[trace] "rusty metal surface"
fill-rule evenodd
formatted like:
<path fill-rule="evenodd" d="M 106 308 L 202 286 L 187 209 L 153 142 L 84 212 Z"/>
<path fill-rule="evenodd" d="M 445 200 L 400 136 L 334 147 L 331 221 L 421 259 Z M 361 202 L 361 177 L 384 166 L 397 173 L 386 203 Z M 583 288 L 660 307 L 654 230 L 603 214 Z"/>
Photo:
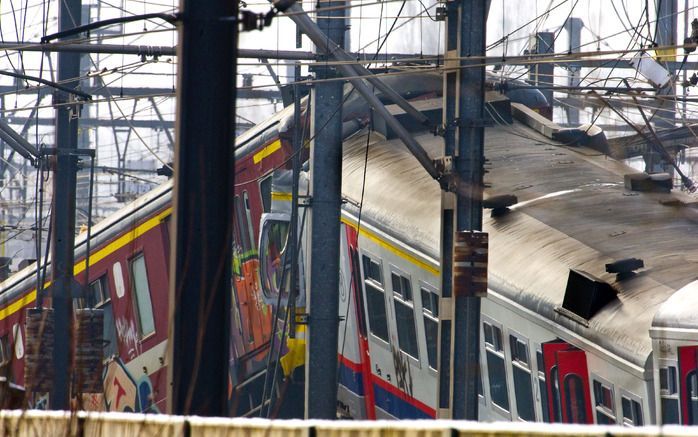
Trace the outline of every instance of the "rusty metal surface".
<path fill-rule="evenodd" d="M 455 235 L 453 251 L 453 289 L 454 295 L 463 296 L 469 296 L 486 297 L 487 291 L 488 236 L 487 232 L 456 231 Z"/>
<path fill-rule="evenodd" d="M 53 386 L 54 372 L 53 360 L 54 336 L 54 329 L 53 310 L 45 308 L 41 309 L 28 309 L 25 321 L 25 336 L 26 340 L 24 384 L 27 392 L 49 392 Z"/>

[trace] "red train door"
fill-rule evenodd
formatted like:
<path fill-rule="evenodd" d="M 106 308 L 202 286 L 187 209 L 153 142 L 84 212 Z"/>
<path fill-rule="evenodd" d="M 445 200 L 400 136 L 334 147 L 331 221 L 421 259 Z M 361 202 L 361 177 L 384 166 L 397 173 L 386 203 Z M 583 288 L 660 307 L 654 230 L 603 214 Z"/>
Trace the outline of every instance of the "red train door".
<path fill-rule="evenodd" d="M 678 347 L 679 359 L 680 395 L 681 409 L 681 423 L 685 425 L 698 425 L 698 346 Z"/>
<path fill-rule="evenodd" d="M 588 378 L 588 370 L 584 351 L 574 348 L 557 352 L 558 374 L 561 390 L 562 418 L 564 423 L 570 423 L 593 424 L 593 416 L 591 412 L 591 407 L 590 390 Z"/>
<path fill-rule="evenodd" d="M 554 340 L 554 341 L 543 343 L 542 348 L 544 364 L 544 371 L 547 385 L 548 401 L 549 417 L 551 423 L 562 422 L 560 385 L 559 387 L 558 371 L 556 353 L 561 350 L 568 349 L 571 345 L 561 340 Z"/>
<path fill-rule="evenodd" d="M 588 379 L 588 370 L 584 351 L 573 347 L 564 341 L 556 340 L 542 345 L 546 378 L 548 385 L 548 399 L 550 418 L 553 422 L 593 424 L 593 419 L 591 408 L 590 389 Z"/>

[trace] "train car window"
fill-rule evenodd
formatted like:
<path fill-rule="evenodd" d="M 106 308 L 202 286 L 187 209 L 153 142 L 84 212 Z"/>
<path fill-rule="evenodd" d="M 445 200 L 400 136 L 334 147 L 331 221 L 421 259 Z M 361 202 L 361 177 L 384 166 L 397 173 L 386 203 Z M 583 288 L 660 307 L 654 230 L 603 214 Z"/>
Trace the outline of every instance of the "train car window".
<path fill-rule="evenodd" d="M 423 286 L 420 289 L 421 300 L 423 313 L 424 329 L 425 333 L 428 359 L 429 366 L 433 369 L 437 369 L 437 353 L 438 331 L 438 304 L 439 296 L 433 291 Z"/>
<path fill-rule="evenodd" d="M 384 291 L 380 263 L 363 254 L 364 281 L 369 319 L 369 328 L 371 333 L 389 344 L 389 341 Z"/>
<path fill-rule="evenodd" d="M 237 242 L 240 246 L 242 250 L 242 254 L 241 255 L 243 259 L 248 256 L 251 249 L 250 234 L 246 231 L 248 227 L 247 220 L 247 215 L 245 214 L 243 202 L 239 195 L 234 197 L 234 208 L 235 226 L 237 230 L 236 235 L 240 238 Z"/>
<path fill-rule="evenodd" d="M 272 194 L 272 175 L 270 174 L 259 182 L 261 198 L 262 200 L 263 212 L 267 213 L 271 212 Z"/>
<path fill-rule="evenodd" d="M 679 411 L 678 387 L 677 378 L 677 368 L 674 366 L 669 366 L 665 367 L 660 367 L 659 372 L 660 386 L 661 406 L 662 424 L 680 424 Z"/>
<path fill-rule="evenodd" d="M 249 241 L 250 247 L 249 249 L 254 251 L 256 248 L 256 242 L 254 236 L 253 224 L 251 216 L 251 209 L 250 204 L 249 195 L 247 191 L 243 191 L 242 195 L 243 199 L 243 203 L 245 208 L 246 226 L 240 230 L 244 233 L 247 232 Z"/>
<path fill-rule="evenodd" d="M 603 383 L 597 380 L 593 380 L 593 389 L 597 423 L 598 424 L 616 424 L 615 409 L 614 402 L 613 389 L 612 385 Z"/>
<path fill-rule="evenodd" d="M 515 395 L 518 417 L 523 420 L 528 421 L 535 421 L 535 415 L 533 399 L 532 376 L 529 362 L 528 345 L 527 341 L 510 334 L 510 346 Z"/>
<path fill-rule="evenodd" d="M 567 374 L 563 381 L 563 391 L 566 402 L 566 412 L 569 423 L 587 423 L 587 418 L 585 405 L 584 384 L 580 376 L 575 374 Z"/>
<path fill-rule="evenodd" d="M 537 375 L 539 387 L 539 393 L 541 401 L 542 417 L 544 422 L 549 423 L 550 419 L 548 397 L 548 391 L 545 374 L 545 369 L 542 350 L 537 350 L 536 353 L 537 368 L 538 370 Z"/>
<path fill-rule="evenodd" d="M 687 425 L 694 425 L 698 424 L 698 376 L 694 370 L 687 374 L 686 379 L 687 394 L 688 406 L 687 410 L 688 412 L 688 416 Z"/>
<path fill-rule="evenodd" d="M 259 268 L 262 290 L 266 298 L 272 301 L 276 301 L 280 294 L 287 299 L 290 282 L 290 256 L 287 252 L 287 246 L 289 230 L 289 222 L 280 220 L 267 220 L 263 225 L 262 236 L 260 244 L 259 263 Z"/>
<path fill-rule="evenodd" d="M 9 334 L 6 334 L 0 337 L 0 367 L 6 367 L 10 363 L 12 356 L 12 348 Z"/>
<path fill-rule="evenodd" d="M 439 296 L 434 292 L 423 287 L 421 287 L 422 306 L 424 310 L 429 312 L 434 317 L 438 318 L 439 314 L 438 310 L 439 302 Z"/>
<path fill-rule="evenodd" d="M 550 376 L 551 383 L 552 387 L 552 399 L 549 401 L 552 402 L 553 410 L 553 417 L 551 419 L 552 422 L 558 423 L 562 422 L 562 408 L 561 393 L 559 381 L 559 373 L 557 365 L 551 367 Z"/>
<path fill-rule="evenodd" d="M 673 366 L 668 366 L 670 367 L 660 368 L 659 372 L 660 380 L 660 390 L 662 394 L 667 395 L 672 395 L 677 393 L 677 369 Z"/>
<path fill-rule="evenodd" d="M 411 283 L 408 278 L 395 272 L 391 272 L 391 281 L 393 289 L 393 299 L 398 335 L 398 341 L 400 350 L 418 360 L 419 356 L 414 313 L 412 298 Z"/>
<path fill-rule="evenodd" d="M 110 295 L 108 285 L 107 276 L 105 275 L 92 282 L 89 286 L 88 298 L 91 308 L 103 309 L 103 341 L 104 339 L 103 356 L 106 358 L 118 354 L 118 349 L 117 336 Z"/>
<path fill-rule="evenodd" d="M 135 296 L 137 318 L 141 336 L 145 337 L 155 332 L 155 327 L 153 311 L 144 254 L 142 253 L 131 260 L 130 264 L 131 280 L 132 285 Z"/>
<path fill-rule="evenodd" d="M 642 426 L 643 424 L 642 407 L 640 403 L 634 399 L 624 396 L 622 396 L 621 399 L 622 406 L 623 424 L 625 426 Z"/>
<path fill-rule="evenodd" d="M 485 333 L 485 345 L 489 382 L 491 400 L 493 404 L 509 412 L 508 388 L 507 384 L 501 328 L 493 325 L 487 322 L 483 322 L 483 329 Z"/>

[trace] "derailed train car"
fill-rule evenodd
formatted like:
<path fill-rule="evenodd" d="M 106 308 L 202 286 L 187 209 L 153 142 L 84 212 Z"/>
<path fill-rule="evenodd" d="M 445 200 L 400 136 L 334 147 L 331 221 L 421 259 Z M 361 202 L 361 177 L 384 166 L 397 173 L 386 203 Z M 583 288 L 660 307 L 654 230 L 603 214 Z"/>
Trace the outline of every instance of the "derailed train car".
<path fill-rule="evenodd" d="M 695 423 L 698 419 L 697 367 L 698 323 L 691 311 L 695 286 L 693 271 L 697 262 L 695 211 L 681 193 L 667 192 L 660 180 L 624 177 L 633 170 L 593 149 L 555 142 L 509 116 L 508 103 L 499 98 L 487 106 L 496 125 L 486 129 L 487 195 L 515 194 L 520 202 L 483 221 L 490 236 L 489 292 L 482 305 L 480 411 L 482 420 L 513 420 L 636 425 L 654 423 Z M 341 278 L 339 415 L 354 418 L 427 418 L 435 416 L 437 340 L 440 304 L 439 279 L 439 188 L 388 130 L 367 132 L 370 114 L 356 95 L 345 101 L 345 127 Z M 84 277 L 85 239 L 78 237 L 76 279 L 90 290 L 77 305 L 105 308 L 105 393 L 93 401 L 99 409 L 152 412 L 164 411 L 165 395 L 170 186 L 165 184 L 94 227 L 88 279 Z M 292 130 L 308 125 L 294 126 L 290 107 L 236 140 L 235 242 L 230 394 L 232 414 L 257 414 L 268 366 L 274 319 L 283 311 L 265 303 L 274 301 L 276 291 L 259 279 L 270 276 L 259 256 L 267 252 L 265 233 L 274 208 L 273 171 L 289 167 Z M 14 388 L 23 386 L 23 310 L 36 304 L 36 269 L 29 267 L 0 284 L 0 367 Z M 395 80 L 392 85 L 439 120 L 440 77 L 427 75 L 417 80 Z M 413 125 L 417 138 L 435 158 L 441 154 L 442 139 Z M 643 260 L 644 267 L 634 272 L 627 270 L 631 258 Z M 303 344 L 284 341 L 284 353 Z M 41 397 L 33 397 L 32 406 L 41 406 Z"/>
<path fill-rule="evenodd" d="M 560 143 L 538 132 L 554 133 L 557 128 L 523 107 L 514 108 L 524 122 L 505 123 L 511 116 L 488 104 L 488 110 L 497 124 L 485 130 L 486 196 L 516 194 L 519 202 L 484 218 L 484 230 L 490 234 L 488 297 L 482 302 L 480 409 L 481 420 L 512 420 L 637 426 L 647 424 L 695 424 L 698 419 L 698 330 L 694 307 L 698 256 L 695 200 L 684 193 L 671 191 L 665 175 L 645 175 L 578 142 Z M 355 418 L 431 418 L 436 412 L 438 321 L 441 307 L 439 285 L 440 188 L 390 132 L 362 131 L 344 142 L 340 291 L 340 377 L 338 415 Z M 433 158 L 442 154 L 443 140 L 429 132 L 414 133 Z M 263 218 L 262 241 L 267 226 Z"/>

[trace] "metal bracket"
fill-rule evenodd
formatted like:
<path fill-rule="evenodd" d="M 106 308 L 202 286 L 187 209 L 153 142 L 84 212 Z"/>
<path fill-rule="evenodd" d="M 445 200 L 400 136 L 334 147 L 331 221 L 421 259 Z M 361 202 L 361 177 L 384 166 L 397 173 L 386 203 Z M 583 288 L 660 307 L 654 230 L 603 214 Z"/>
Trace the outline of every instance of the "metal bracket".
<path fill-rule="evenodd" d="M 307 195 L 305 196 L 299 195 L 298 198 L 298 206 L 301 207 L 311 207 L 312 205 L 312 196 Z"/>
<path fill-rule="evenodd" d="M 302 325 L 306 325 L 309 323 L 310 315 L 307 313 L 302 313 L 298 314 L 298 312 L 295 316 L 295 323 L 298 324 Z"/>

